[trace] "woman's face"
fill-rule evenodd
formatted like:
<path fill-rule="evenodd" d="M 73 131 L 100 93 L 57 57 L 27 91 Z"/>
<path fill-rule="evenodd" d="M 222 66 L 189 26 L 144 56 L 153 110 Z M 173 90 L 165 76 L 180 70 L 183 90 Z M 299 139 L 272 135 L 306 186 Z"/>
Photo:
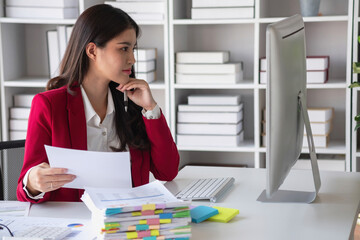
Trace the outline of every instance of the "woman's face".
<path fill-rule="evenodd" d="M 120 84 L 128 83 L 129 79 L 129 75 L 131 74 L 131 66 L 135 63 L 134 52 L 133 52 L 137 41 L 136 34 L 134 29 L 127 29 L 106 43 L 105 47 L 96 49 L 97 54 L 95 63 L 95 67 L 100 78 L 104 78 L 107 80 L 111 80 Z"/>

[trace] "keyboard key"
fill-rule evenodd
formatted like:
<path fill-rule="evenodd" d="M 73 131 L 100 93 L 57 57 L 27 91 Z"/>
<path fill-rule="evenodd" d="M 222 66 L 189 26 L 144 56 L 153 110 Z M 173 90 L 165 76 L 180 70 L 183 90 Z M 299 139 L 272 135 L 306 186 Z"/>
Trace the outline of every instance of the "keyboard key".
<path fill-rule="evenodd" d="M 185 200 L 202 200 L 206 199 L 215 202 L 224 195 L 227 190 L 233 185 L 234 181 L 234 177 L 226 177 L 224 178 L 216 178 L 196 179 L 194 180 L 176 195 L 177 198 Z"/>
<path fill-rule="evenodd" d="M 46 240 L 60 240 L 64 238 L 69 234 L 71 233 L 71 228 L 65 227 L 55 227 L 37 226 L 33 226 L 17 234 L 16 237 L 35 237 Z"/>

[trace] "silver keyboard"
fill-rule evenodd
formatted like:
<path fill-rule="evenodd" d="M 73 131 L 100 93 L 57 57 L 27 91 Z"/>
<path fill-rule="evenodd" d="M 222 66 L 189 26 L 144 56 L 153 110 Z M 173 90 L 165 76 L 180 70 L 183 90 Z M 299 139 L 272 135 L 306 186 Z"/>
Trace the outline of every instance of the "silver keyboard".
<path fill-rule="evenodd" d="M 233 184 L 235 179 L 232 177 L 227 177 L 223 178 L 215 178 L 197 179 L 193 181 L 182 190 L 176 194 L 176 197 L 183 200 L 210 200 L 211 202 L 215 202 L 219 200 L 227 191 Z"/>
<path fill-rule="evenodd" d="M 32 226 L 16 235 L 16 237 L 24 237 L 37 238 L 47 240 L 60 240 L 64 238 L 72 232 L 71 228 L 67 227 L 54 227 L 36 226 Z"/>

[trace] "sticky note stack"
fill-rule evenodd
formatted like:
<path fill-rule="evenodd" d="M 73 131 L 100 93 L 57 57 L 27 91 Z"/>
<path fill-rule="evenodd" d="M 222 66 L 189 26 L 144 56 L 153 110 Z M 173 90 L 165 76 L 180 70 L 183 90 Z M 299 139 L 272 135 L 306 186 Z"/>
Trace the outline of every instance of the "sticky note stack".
<path fill-rule="evenodd" d="M 92 213 L 92 221 L 94 233 L 99 240 L 120 239 L 141 239 L 145 240 L 166 239 L 178 239 L 185 240 L 190 239 L 191 235 L 190 216 L 190 202 L 178 200 L 170 193 L 164 192 L 165 190 L 161 183 L 151 189 L 145 189 L 146 185 L 137 188 L 141 190 L 136 192 L 136 187 L 128 190 L 127 194 L 120 194 L 121 191 L 110 189 L 86 189 L 82 199 Z M 113 200 L 103 199 L 109 196 Z M 149 186 L 155 186 L 150 183 Z"/>
<path fill-rule="evenodd" d="M 189 224 L 190 211 L 188 206 L 171 208 L 166 208 L 166 206 L 159 204 L 148 204 L 142 206 L 136 211 L 108 214 L 101 226 L 100 239 L 146 239 L 146 237 L 154 237 L 150 239 L 159 239 L 157 237 L 165 237 L 162 239 L 176 239 L 182 237 L 180 239 L 189 238 L 191 233 L 191 228 Z"/>
<path fill-rule="evenodd" d="M 219 212 L 217 209 L 211 207 L 205 206 L 198 206 L 192 209 L 191 210 L 191 216 L 192 222 L 197 223 L 203 222 L 211 217 L 216 215 L 220 213 Z"/>
<path fill-rule="evenodd" d="M 212 207 L 217 210 L 218 210 L 219 213 L 218 214 L 213 216 L 206 220 L 212 221 L 226 223 L 230 221 L 232 219 L 237 215 L 239 214 L 239 210 L 237 209 L 228 208 L 220 207 Z"/>

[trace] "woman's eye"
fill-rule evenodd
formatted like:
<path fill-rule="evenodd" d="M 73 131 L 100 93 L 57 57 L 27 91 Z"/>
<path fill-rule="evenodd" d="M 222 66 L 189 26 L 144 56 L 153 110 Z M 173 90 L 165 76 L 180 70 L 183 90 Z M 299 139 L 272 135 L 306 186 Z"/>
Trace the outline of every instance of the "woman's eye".
<path fill-rule="evenodd" d="M 129 48 L 128 47 L 124 47 L 120 49 L 123 51 L 128 51 Z"/>

